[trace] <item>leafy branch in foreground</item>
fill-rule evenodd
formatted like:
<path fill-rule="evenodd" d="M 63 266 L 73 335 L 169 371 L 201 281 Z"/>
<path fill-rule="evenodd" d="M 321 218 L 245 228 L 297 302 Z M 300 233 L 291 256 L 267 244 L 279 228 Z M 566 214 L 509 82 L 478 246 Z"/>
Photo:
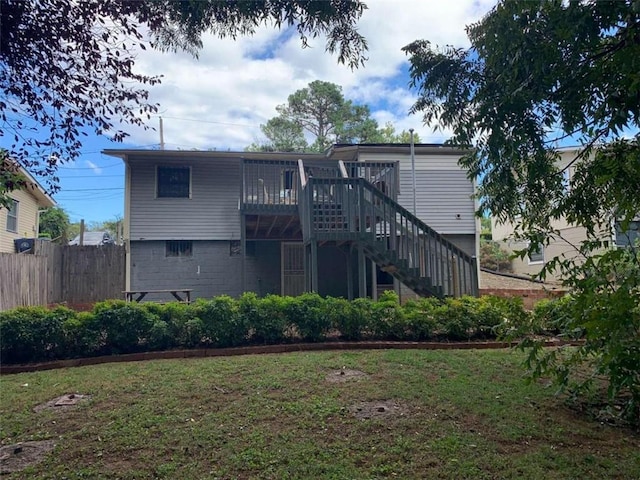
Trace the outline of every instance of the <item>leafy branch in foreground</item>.
<path fill-rule="evenodd" d="M 640 135 L 640 9 L 637 0 L 612 2 L 502 1 L 480 21 L 467 27 L 471 48 L 439 48 L 424 40 L 417 40 L 403 49 L 410 56 L 412 84 L 420 95 L 411 111 L 423 113 L 425 122 L 436 122 L 453 133 L 450 143 L 472 148 L 462 162 L 472 178 L 483 178 L 479 189 L 480 211 L 488 211 L 499 220 L 514 223 L 516 238 L 530 242 L 522 256 L 554 241 L 560 221 L 586 229 L 586 239 L 576 246 L 577 258 L 559 257 L 546 264 L 540 276 L 559 271 L 577 306 L 565 328 L 584 332 L 586 344 L 569 357 L 533 355 L 534 372 L 540 375 L 551 373 L 563 387 L 573 373 L 583 367 L 608 376 L 610 399 L 620 396 L 626 400 L 625 412 L 638 419 L 640 400 L 640 349 L 638 345 L 640 262 L 635 248 L 623 251 L 612 249 L 612 224 L 616 223 L 624 230 L 640 218 Z M 559 167 L 558 141 L 579 143 L 578 153 L 568 166 Z M 573 170 L 567 186 L 563 169 Z"/>
<path fill-rule="evenodd" d="M 49 190 L 56 191 L 58 183 L 56 172 L 59 164 L 79 158 L 83 136 L 93 133 L 121 141 L 127 137 L 129 126 L 148 128 L 144 123 L 159 107 L 150 101 L 148 88 L 160 83 L 160 76 L 140 73 L 136 68 L 136 53 L 147 48 L 163 50 L 186 50 L 194 54 L 202 47 L 201 37 L 206 31 L 220 37 L 236 38 L 253 34 L 260 25 L 296 29 L 304 48 L 311 38 L 326 36 L 326 51 L 338 54 L 338 60 L 354 68 L 364 63 L 368 43 L 357 31 L 357 22 L 367 7 L 360 1 L 341 0 L 319 1 L 311 0 L 244 2 L 160 0 L 154 1 L 50 0 L 37 1 L 0 0 L 0 136 L 6 143 L 9 157 L 32 173 L 45 178 Z"/>

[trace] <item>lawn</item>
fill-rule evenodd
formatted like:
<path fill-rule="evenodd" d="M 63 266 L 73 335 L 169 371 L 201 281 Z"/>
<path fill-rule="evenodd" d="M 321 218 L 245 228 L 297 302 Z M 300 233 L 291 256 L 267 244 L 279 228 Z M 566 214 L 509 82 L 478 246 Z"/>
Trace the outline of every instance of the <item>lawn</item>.
<path fill-rule="evenodd" d="M 4 376 L 0 380 L 0 442 L 5 445 L 36 440 L 55 440 L 55 449 L 43 462 L 5 477 L 9 479 L 163 478 L 366 479 L 382 478 L 559 479 L 640 478 L 640 435 L 633 431 L 596 422 L 573 410 L 541 383 L 527 384 L 522 380 L 521 355 L 511 350 L 467 351 L 378 350 L 374 351 L 322 352 L 122 363 Z M 35 406 L 67 393 L 87 394 L 92 397 L 73 408 L 34 410 Z"/>

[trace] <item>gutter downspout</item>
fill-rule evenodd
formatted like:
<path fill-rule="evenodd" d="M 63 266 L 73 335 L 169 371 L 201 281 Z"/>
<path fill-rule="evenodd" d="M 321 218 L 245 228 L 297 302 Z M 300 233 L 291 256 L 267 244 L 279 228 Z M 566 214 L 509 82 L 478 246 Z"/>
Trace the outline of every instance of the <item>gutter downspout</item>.
<path fill-rule="evenodd" d="M 410 151 L 412 174 L 413 200 L 413 213 L 417 218 L 416 197 L 416 183 L 415 160 L 415 155 L 414 132 L 414 128 L 409 128 L 410 136 Z"/>

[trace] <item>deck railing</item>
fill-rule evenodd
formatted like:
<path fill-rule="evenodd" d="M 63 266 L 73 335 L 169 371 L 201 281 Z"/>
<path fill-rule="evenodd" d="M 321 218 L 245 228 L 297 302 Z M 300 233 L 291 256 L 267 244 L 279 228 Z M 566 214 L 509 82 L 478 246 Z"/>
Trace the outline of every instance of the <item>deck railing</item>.
<path fill-rule="evenodd" d="M 264 160 L 244 159 L 242 163 L 242 184 L 241 203 L 243 209 L 264 210 L 273 210 L 279 207 L 295 206 L 299 201 L 300 192 L 299 185 L 300 172 L 297 161 L 289 160 Z M 316 178 L 363 178 L 368 181 L 393 199 L 397 199 L 398 183 L 397 162 L 348 162 L 322 161 L 316 160 L 303 164 L 303 170 L 306 176 Z"/>
<path fill-rule="evenodd" d="M 478 287 L 477 280 L 477 269 L 474 258 L 446 239 L 372 184 L 361 178 L 309 178 L 301 202 L 300 214 L 306 216 L 303 234 L 304 241 L 356 241 L 361 243 L 370 257 L 412 288 L 440 296 L 476 295 Z"/>
<path fill-rule="evenodd" d="M 399 188 L 398 162 L 344 162 L 347 177 L 352 178 L 362 178 L 369 182 L 385 194 L 395 200 L 397 199 Z"/>
<path fill-rule="evenodd" d="M 245 159 L 242 164 L 242 193 L 241 200 L 243 208 L 260 209 L 273 209 L 274 207 L 293 206 L 297 205 L 299 192 L 298 187 L 298 165 L 296 161 L 270 160 L 251 160 Z"/>

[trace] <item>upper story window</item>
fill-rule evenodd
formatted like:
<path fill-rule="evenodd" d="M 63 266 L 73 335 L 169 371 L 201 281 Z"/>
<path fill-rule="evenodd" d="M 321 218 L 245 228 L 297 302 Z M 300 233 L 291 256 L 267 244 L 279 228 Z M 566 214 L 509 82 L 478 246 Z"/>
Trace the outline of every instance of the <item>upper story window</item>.
<path fill-rule="evenodd" d="M 7 215 L 6 230 L 12 232 L 17 232 L 18 228 L 18 210 L 19 202 L 16 200 L 10 200 L 10 206 L 9 204 Z"/>
<path fill-rule="evenodd" d="M 157 166 L 157 198 L 190 198 L 191 194 L 191 167 L 179 167 Z"/>

